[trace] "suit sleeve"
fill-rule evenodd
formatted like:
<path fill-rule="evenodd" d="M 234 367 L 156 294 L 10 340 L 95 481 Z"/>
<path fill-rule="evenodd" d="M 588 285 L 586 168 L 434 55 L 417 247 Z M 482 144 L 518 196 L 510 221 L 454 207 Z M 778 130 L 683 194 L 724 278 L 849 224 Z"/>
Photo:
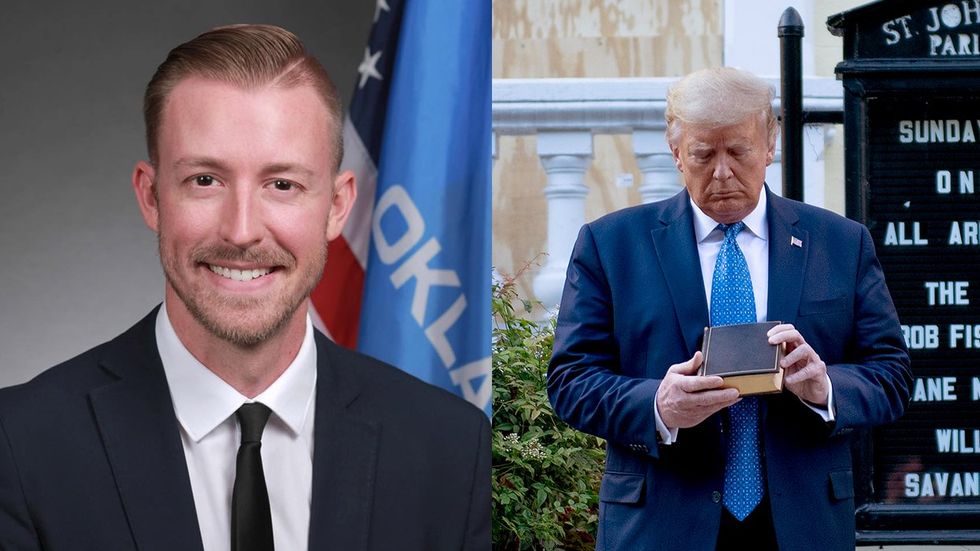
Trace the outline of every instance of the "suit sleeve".
<path fill-rule="evenodd" d="M 868 230 L 862 226 L 858 270 L 855 287 L 854 330 L 844 356 L 853 362 L 827 366 L 834 390 L 836 415 L 835 432 L 851 427 L 866 427 L 891 422 L 901 417 L 909 401 L 912 382 L 910 361 L 895 308 L 885 282 L 882 270 L 875 254 L 873 242 Z"/>
<path fill-rule="evenodd" d="M 7 551 L 40 551 L 41 545 L 29 513 L 28 507 L 21 483 L 20 476 L 14 458 L 7 433 L 0 419 L 0 549 Z"/>
<path fill-rule="evenodd" d="M 481 412 L 479 416 L 480 422 L 478 434 L 477 451 L 474 467 L 473 478 L 473 489 L 471 494 L 464 546 L 462 551 L 491 551 L 491 491 L 490 486 L 491 470 L 490 429 L 488 420 Z"/>
<path fill-rule="evenodd" d="M 653 407 L 660 380 L 631 377 L 622 374 L 617 340 L 614 333 L 611 292 L 590 227 L 586 224 L 579 233 L 570 261 L 558 316 L 554 348 L 548 372 L 548 395 L 557 415 L 575 428 L 637 451 L 657 456 L 656 426 Z"/>

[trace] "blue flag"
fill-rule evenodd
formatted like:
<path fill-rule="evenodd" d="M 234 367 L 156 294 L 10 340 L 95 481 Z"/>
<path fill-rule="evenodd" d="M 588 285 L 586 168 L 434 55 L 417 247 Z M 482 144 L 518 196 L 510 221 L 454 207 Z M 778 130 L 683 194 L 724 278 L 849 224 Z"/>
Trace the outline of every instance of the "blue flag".
<path fill-rule="evenodd" d="M 460 395 L 490 414 L 490 342 L 491 102 L 490 1 L 483 0 L 448 2 L 437 0 L 382 0 L 360 74 L 359 90 L 350 115 L 378 170 L 357 347 L 363 352 L 393 364 L 419 378 Z"/>

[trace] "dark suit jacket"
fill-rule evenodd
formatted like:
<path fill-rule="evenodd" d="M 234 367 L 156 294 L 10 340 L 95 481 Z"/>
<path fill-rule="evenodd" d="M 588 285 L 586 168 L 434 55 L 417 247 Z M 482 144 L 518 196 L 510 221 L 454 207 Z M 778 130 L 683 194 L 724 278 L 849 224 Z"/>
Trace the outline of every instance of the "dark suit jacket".
<path fill-rule="evenodd" d="M 660 382 L 670 365 L 692 358 L 709 318 L 687 191 L 663 202 L 618 211 L 582 228 L 568 268 L 548 382 L 549 396 L 559 416 L 576 428 L 607 439 L 607 461 L 600 492 L 599 549 L 714 549 L 721 516 L 727 413 L 722 411 L 693 428 L 680 430 L 676 444 L 658 445 L 653 406 Z M 828 366 L 836 409 L 836 422 L 829 425 L 790 392 L 761 399 L 764 463 L 776 534 L 781 549 L 854 549 L 854 505 L 849 433 L 853 430 L 898 419 L 908 401 L 911 382 L 908 354 L 869 232 L 863 226 L 824 210 L 776 196 L 768 192 L 769 258 L 768 319 L 793 323 Z M 791 245 L 791 237 L 798 238 L 802 246 Z"/>
<path fill-rule="evenodd" d="M 0 391 L 0 550 L 187 551 L 203 549 L 179 430 L 154 335 L 155 310 L 126 333 L 44 373 L 28 383 Z M 318 368 L 309 549 L 314 550 L 490 550 L 489 425 L 486 415 L 451 394 L 421 382 L 391 366 L 337 346 L 318 332 L 316 338 Z"/>

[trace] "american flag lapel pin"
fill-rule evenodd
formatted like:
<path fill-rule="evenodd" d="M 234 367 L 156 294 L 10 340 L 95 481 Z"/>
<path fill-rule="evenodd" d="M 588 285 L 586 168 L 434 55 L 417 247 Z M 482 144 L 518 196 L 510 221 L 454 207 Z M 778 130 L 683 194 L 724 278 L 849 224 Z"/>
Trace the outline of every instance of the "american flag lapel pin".
<path fill-rule="evenodd" d="M 802 240 L 794 236 L 791 236 L 790 244 L 793 246 L 802 248 L 803 244 Z"/>

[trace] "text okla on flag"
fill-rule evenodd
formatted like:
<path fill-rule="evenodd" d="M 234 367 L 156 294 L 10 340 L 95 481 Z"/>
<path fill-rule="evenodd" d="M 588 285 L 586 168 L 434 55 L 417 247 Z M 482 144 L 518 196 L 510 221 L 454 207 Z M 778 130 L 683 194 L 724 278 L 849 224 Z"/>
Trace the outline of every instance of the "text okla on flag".
<path fill-rule="evenodd" d="M 490 219 L 491 124 L 490 115 L 490 1 L 444 2 L 436 0 L 378 0 L 374 23 L 345 126 L 342 170 L 354 170 L 358 183 L 358 199 L 342 236 L 330 244 L 326 273 L 311 297 L 318 323 L 334 340 L 390 363 L 426 381 L 449 390 L 490 413 Z"/>

